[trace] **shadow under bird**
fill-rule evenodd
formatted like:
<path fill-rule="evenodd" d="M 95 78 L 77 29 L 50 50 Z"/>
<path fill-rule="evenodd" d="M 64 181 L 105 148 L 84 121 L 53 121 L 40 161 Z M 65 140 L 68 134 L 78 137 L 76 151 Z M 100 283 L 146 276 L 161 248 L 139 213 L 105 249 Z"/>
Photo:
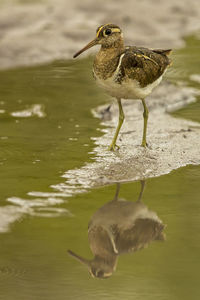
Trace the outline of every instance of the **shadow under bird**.
<path fill-rule="evenodd" d="M 136 251 L 147 247 L 149 243 L 155 240 L 165 240 L 164 230 L 165 226 L 154 211 L 149 210 L 145 204 L 143 204 L 141 200 L 144 188 L 144 182 L 142 181 L 140 194 L 136 202 L 127 201 L 118 197 L 120 186 L 118 183 L 114 199 L 106 204 L 95 212 L 90 221 L 88 227 L 88 238 L 91 250 L 94 256 L 95 257 L 91 260 L 86 259 L 70 250 L 67 250 L 69 254 L 80 262 L 87 266 L 92 277 L 101 278 L 107 278 L 112 275 L 116 268 L 119 255 Z"/>
<path fill-rule="evenodd" d="M 119 119 L 117 128 L 109 150 L 114 150 L 119 148 L 116 144 L 117 138 L 124 119 L 124 114 L 121 102 L 121 99 L 141 99 L 144 109 L 143 117 L 144 119 L 142 144 L 140 145 L 146 148 L 147 144 L 146 139 L 148 115 L 148 109 L 144 100 L 161 81 L 163 76 L 170 63 L 168 56 L 172 49 L 163 50 L 161 49 L 150 49 L 142 47 L 130 46 L 125 46 L 124 44 L 122 32 L 118 25 L 110 24 L 106 24 L 97 28 L 96 38 L 75 54 L 74 58 L 76 57 L 86 50 L 96 45 L 102 45 L 94 60 L 93 71 L 94 77 L 98 83 L 108 94 L 117 99 L 119 110 Z"/>

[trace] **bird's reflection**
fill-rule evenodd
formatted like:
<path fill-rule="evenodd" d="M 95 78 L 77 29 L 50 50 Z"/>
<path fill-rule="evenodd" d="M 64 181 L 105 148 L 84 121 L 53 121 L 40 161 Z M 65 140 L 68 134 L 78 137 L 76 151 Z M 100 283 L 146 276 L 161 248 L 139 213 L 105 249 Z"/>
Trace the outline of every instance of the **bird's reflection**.
<path fill-rule="evenodd" d="M 117 183 L 115 196 L 113 200 L 107 203 L 95 212 L 90 221 L 88 227 L 88 237 L 91 250 L 94 256 L 95 257 L 91 260 L 86 259 L 76 254 L 70 250 L 67 250 L 69 254 L 88 267 L 90 273 L 93 277 L 102 278 L 107 278 L 111 276 L 116 269 L 118 257 L 122 254 L 136 251 L 147 247 L 149 243 L 155 240 L 165 240 L 164 230 L 165 226 L 156 213 L 148 209 L 146 205 L 141 201 L 144 189 L 145 182 L 141 180 L 141 190 L 137 201 L 133 202 L 124 200 L 119 198 L 120 183 Z"/>

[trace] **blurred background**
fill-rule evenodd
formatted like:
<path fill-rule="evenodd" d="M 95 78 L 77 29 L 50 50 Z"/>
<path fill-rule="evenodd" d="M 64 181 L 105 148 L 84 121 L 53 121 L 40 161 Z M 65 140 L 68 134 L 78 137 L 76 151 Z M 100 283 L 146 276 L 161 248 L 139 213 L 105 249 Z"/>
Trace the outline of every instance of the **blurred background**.
<path fill-rule="evenodd" d="M 100 24 L 109 23 L 116 23 L 121 27 L 124 33 L 126 43 L 160 48 L 164 47 L 171 48 L 183 46 L 182 37 L 199 29 L 200 9 L 198 0 L 171 0 L 167 1 L 161 0 L 140 0 L 142 1 L 128 0 L 123 1 L 117 0 L 102 1 L 85 0 L 82 2 L 78 0 L 0 0 L 0 68 L 48 62 L 52 60 L 64 58 L 71 58 L 73 53 L 88 41 L 94 37 L 96 29 Z"/>
<path fill-rule="evenodd" d="M 115 23 L 122 28 L 126 44 L 159 48 L 173 48 L 173 66 L 165 77 L 169 84 L 186 88 L 197 96 L 189 105 L 173 113 L 174 117 L 200 122 L 200 100 L 198 95 L 200 90 L 200 9 L 199 0 L 103 0 L 99 1 L 87 0 L 0 0 L 0 299 L 5 300 L 119 299 L 154 300 L 196 300 L 200 300 L 199 277 L 200 223 L 199 219 L 200 203 L 200 166 L 190 165 L 174 171 L 169 174 L 147 180 L 142 201 L 166 225 L 165 229 L 166 241 L 151 243 L 147 249 L 120 256 L 116 271 L 110 279 L 102 280 L 91 278 L 86 268 L 67 254 L 67 248 L 89 259 L 94 257 L 89 248 L 87 233 L 88 224 L 91 217 L 98 209 L 113 199 L 116 187 L 113 183 L 104 187 L 102 178 L 91 172 L 88 176 L 84 169 L 87 164 L 91 166 L 97 159 L 95 155 L 96 140 L 109 129 L 92 115 L 92 110 L 101 105 L 109 102 L 110 98 L 97 87 L 92 77 L 93 49 L 87 52 L 78 60 L 72 60 L 72 55 L 94 37 L 98 26 L 105 23 Z M 120 197 L 127 201 L 136 201 L 140 191 L 140 181 L 121 184 Z M 90 175 L 99 179 L 99 188 L 91 188 L 87 180 Z M 181 133 L 186 143 L 189 130 Z M 170 97 L 166 94 L 164 98 L 167 102 Z M 189 99 L 185 95 L 184 104 Z M 103 154 L 98 160 L 105 159 Z"/>

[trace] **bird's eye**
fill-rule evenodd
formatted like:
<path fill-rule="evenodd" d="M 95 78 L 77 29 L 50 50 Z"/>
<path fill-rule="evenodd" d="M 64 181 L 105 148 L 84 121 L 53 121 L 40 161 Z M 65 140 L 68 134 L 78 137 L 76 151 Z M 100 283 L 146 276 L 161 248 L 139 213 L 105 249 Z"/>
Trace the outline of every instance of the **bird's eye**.
<path fill-rule="evenodd" d="M 105 35 L 110 35 L 112 32 L 112 30 L 108 28 L 108 29 L 105 30 Z"/>

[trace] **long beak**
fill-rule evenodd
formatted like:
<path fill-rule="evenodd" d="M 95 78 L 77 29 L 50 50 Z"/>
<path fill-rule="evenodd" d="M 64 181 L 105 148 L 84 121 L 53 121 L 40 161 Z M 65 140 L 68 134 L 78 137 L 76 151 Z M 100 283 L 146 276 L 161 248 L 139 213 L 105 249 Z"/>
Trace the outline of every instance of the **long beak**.
<path fill-rule="evenodd" d="M 90 267 L 90 261 L 76 254 L 70 250 L 67 250 L 68 254 L 70 255 L 80 262 L 88 267 Z"/>
<path fill-rule="evenodd" d="M 89 43 L 83 48 L 74 55 L 73 58 L 75 58 L 81 54 L 83 52 L 94 46 L 98 44 L 98 39 L 96 38 Z"/>

